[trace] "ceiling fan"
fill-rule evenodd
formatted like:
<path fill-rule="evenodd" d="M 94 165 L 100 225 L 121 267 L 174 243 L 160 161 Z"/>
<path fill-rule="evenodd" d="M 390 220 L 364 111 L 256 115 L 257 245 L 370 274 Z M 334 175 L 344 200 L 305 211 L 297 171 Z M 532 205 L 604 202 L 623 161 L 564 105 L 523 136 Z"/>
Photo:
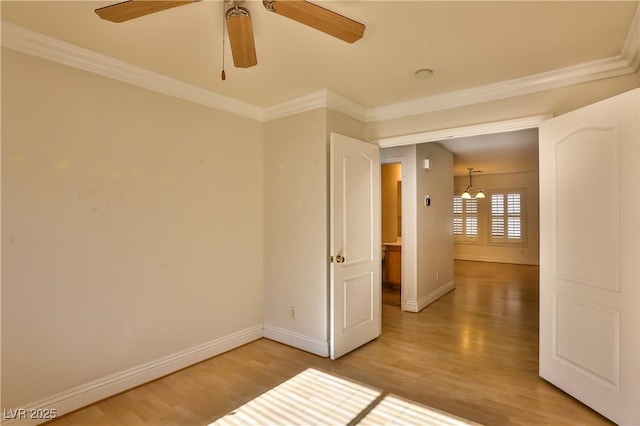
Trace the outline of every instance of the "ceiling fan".
<path fill-rule="evenodd" d="M 364 35 L 365 25 L 339 14 L 304 0 L 263 0 L 263 5 L 267 10 L 294 20 L 349 43 L 359 40 Z M 226 11 L 225 16 L 232 53 L 235 67 L 247 68 L 257 65 L 257 59 L 250 14 L 248 9 L 240 6 L 244 0 L 223 0 L 231 5 Z M 101 18 L 113 22 L 119 23 L 168 9 L 196 2 L 201 0 L 129 0 L 94 10 Z"/>

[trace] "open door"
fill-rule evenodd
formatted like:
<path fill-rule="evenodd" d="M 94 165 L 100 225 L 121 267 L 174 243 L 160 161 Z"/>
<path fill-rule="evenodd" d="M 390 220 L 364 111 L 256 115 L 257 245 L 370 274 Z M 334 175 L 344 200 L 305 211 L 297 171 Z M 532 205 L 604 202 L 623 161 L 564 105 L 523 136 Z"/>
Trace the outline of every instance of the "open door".
<path fill-rule="evenodd" d="M 341 135 L 332 133 L 330 137 L 330 323 L 330 358 L 335 359 L 378 337 L 381 330 L 381 286 L 380 189 L 380 171 L 379 150 L 377 146 Z"/>
<path fill-rule="evenodd" d="M 640 424 L 640 133 L 640 88 L 547 121 L 540 126 L 540 358 L 540 376 L 618 424 Z"/>

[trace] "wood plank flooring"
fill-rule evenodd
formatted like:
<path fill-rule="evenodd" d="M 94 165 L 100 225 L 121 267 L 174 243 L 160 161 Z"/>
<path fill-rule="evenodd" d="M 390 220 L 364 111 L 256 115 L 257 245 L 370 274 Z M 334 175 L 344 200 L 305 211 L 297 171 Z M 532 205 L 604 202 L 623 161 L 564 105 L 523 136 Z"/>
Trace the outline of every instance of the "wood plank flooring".
<path fill-rule="evenodd" d="M 486 425 L 611 425 L 607 420 L 538 377 L 538 267 L 530 266 L 457 261 L 455 271 L 457 288 L 418 314 L 402 312 L 396 307 L 383 305 L 383 335 L 335 362 L 266 339 L 262 339 L 70 414 L 49 424 L 57 426 L 76 425 L 206 425 L 310 366 L 434 408 Z"/>

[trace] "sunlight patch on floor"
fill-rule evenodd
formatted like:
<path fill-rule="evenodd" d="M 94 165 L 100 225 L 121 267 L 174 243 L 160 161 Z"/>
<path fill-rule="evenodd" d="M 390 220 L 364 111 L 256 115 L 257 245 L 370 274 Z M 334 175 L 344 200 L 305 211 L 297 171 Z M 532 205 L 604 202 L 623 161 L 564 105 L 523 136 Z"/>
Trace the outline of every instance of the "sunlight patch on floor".
<path fill-rule="evenodd" d="M 214 422 L 208 426 L 244 426 L 253 425 L 257 426 L 278 425 L 346 425 L 350 424 L 373 425 L 468 425 L 473 424 L 462 419 L 411 402 L 391 395 L 382 398 L 381 392 L 345 379 L 311 368 L 309 368 L 276 387 L 268 391 Z"/>
<path fill-rule="evenodd" d="M 475 424 L 464 419 L 456 417 L 444 412 L 423 406 L 400 398 L 393 395 L 388 395 L 374 407 L 358 425 L 364 426 L 385 425 L 443 425 L 470 425 Z"/>

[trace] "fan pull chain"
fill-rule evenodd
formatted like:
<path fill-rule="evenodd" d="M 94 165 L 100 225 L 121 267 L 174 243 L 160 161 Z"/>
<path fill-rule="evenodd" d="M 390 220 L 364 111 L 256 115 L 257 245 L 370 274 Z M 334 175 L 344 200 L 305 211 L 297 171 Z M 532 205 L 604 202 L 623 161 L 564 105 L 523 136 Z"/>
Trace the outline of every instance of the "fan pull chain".
<path fill-rule="evenodd" d="M 223 11 L 222 15 L 223 19 L 222 32 L 223 32 L 222 37 L 222 65 L 221 78 L 224 82 L 226 80 L 226 76 L 224 68 L 225 66 L 225 40 L 226 18 L 225 3 L 226 2 L 222 1 Z"/>

